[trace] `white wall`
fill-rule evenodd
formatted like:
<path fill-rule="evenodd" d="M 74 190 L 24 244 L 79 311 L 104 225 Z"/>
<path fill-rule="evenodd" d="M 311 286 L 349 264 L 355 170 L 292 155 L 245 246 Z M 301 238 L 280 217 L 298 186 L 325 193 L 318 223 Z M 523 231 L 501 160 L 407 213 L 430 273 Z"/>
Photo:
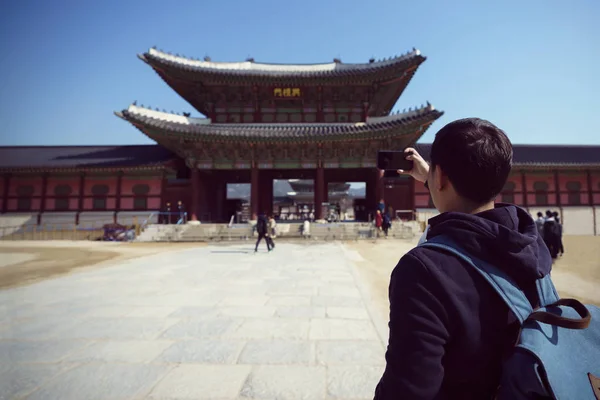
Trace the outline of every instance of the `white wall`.
<path fill-rule="evenodd" d="M 62 229 L 71 229 L 75 226 L 76 218 L 76 212 L 45 212 L 41 214 L 41 225 L 44 226 L 60 227 Z"/>
<path fill-rule="evenodd" d="M 594 207 L 563 207 L 563 216 L 562 220 L 563 228 L 563 234 L 568 235 L 594 235 Z"/>

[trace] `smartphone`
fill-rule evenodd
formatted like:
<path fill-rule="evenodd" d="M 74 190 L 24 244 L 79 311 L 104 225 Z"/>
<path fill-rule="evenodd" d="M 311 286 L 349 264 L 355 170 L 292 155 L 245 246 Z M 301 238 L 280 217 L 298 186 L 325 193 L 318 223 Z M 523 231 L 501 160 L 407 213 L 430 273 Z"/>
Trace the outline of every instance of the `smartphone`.
<path fill-rule="evenodd" d="M 395 171 L 400 169 L 406 171 L 412 170 L 413 166 L 413 161 L 405 159 L 410 154 L 403 151 L 378 151 L 377 162 L 377 168 L 381 170 L 388 171 Z"/>

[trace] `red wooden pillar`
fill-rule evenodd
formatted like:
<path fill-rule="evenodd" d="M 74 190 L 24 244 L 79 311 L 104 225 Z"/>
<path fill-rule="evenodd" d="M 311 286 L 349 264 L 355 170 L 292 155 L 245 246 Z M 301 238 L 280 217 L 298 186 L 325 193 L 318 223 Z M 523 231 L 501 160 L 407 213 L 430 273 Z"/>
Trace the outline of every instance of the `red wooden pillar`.
<path fill-rule="evenodd" d="M 3 180 L 4 178 L 3 194 L 2 213 L 6 213 L 8 209 L 8 200 L 9 192 L 10 180 L 10 176 L 9 174 L 5 174 Z"/>
<path fill-rule="evenodd" d="M 273 183 L 272 174 L 267 171 L 262 171 L 260 174 L 260 180 L 259 191 L 260 195 L 259 202 L 259 212 L 262 213 L 264 212 L 268 215 L 272 214 L 273 204 Z"/>
<path fill-rule="evenodd" d="M 592 180 L 591 171 L 587 169 L 586 173 L 587 177 L 588 195 L 588 203 L 590 207 L 592 207 L 593 222 L 594 236 L 598 235 L 597 228 L 597 219 L 596 215 L 598 211 L 593 208 L 594 206 L 593 195 Z"/>
<path fill-rule="evenodd" d="M 325 195 L 324 194 L 325 188 L 324 169 L 321 162 L 319 162 L 316 172 L 314 183 L 314 192 L 315 214 L 315 219 L 319 220 L 323 218 L 323 203 L 325 199 Z"/>
<path fill-rule="evenodd" d="M 41 222 L 41 214 L 45 212 L 46 209 L 47 191 L 48 175 L 49 174 L 45 173 L 42 176 L 42 188 L 40 209 L 39 211 L 37 224 L 39 225 Z"/>
<path fill-rule="evenodd" d="M 380 200 L 384 200 L 384 193 L 385 185 L 383 175 L 383 171 L 378 170 L 380 169 L 375 169 L 374 177 L 375 187 L 376 201 L 378 205 Z"/>
<path fill-rule="evenodd" d="M 560 191 L 559 180 L 558 171 L 556 170 L 555 169 L 554 174 L 555 191 L 556 197 L 556 203 L 560 208 L 561 204 Z"/>
<path fill-rule="evenodd" d="M 80 175 L 79 183 L 78 202 L 76 218 L 76 224 L 79 224 L 79 219 L 81 211 L 82 213 L 83 208 L 83 204 L 85 185 L 85 172 L 81 172 Z"/>
<path fill-rule="evenodd" d="M 123 171 L 118 171 L 117 176 L 116 194 L 115 207 L 114 218 L 114 222 L 117 223 L 117 214 L 120 210 L 121 209 L 121 205 L 122 185 Z"/>
<path fill-rule="evenodd" d="M 526 177 L 525 172 L 523 171 L 521 171 L 521 177 L 522 183 L 521 181 L 522 186 L 522 190 L 521 190 L 523 198 L 523 206 L 526 208 L 528 208 L 527 192 Z"/>
<path fill-rule="evenodd" d="M 251 197 L 250 201 L 251 211 L 251 219 L 256 218 L 259 214 L 260 199 L 259 195 L 260 191 L 260 186 L 259 171 L 256 165 L 253 165 L 251 171 Z"/>
<path fill-rule="evenodd" d="M 190 210 L 190 221 L 198 221 L 200 196 L 201 184 L 200 179 L 200 172 L 196 166 L 191 166 L 192 196 Z"/>

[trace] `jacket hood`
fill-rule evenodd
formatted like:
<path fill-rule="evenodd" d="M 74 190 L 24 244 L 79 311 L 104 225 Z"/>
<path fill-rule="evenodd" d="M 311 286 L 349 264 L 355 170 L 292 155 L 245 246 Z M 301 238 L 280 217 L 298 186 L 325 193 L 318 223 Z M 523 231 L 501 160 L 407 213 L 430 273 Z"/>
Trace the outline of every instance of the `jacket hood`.
<path fill-rule="evenodd" d="M 475 214 L 467 214 L 456 212 L 448 212 L 429 219 L 430 228 L 427 235 L 427 240 L 439 235 L 444 235 L 452 240 L 473 256 L 500 268 L 515 280 L 517 284 L 527 284 L 550 273 L 552 265 L 552 260 L 548 250 L 539 234 L 535 222 L 528 212 L 517 206 L 505 204 L 496 204 L 494 209 Z"/>

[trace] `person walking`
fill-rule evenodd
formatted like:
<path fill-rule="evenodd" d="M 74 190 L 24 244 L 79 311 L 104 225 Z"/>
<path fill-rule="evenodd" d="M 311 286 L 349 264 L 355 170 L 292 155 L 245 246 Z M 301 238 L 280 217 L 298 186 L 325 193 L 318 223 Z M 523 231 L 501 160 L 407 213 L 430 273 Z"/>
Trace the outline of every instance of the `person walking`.
<path fill-rule="evenodd" d="M 272 251 L 275 247 L 274 239 L 276 236 L 276 222 L 273 216 L 274 215 L 270 215 L 268 219 L 268 231 L 269 235 L 266 239 L 270 242 L 271 249 Z"/>
<path fill-rule="evenodd" d="M 388 237 L 388 231 L 391 226 L 391 221 L 389 213 L 387 213 L 387 212 L 383 214 L 382 225 L 382 229 L 386 238 Z"/>
<path fill-rule="evenodd" d="M 267 218 L 264 213 L 258 216 L 256 227 L 256 230 L 258 234 L 258 238 L 255 247 L 255 254 L 258 250 L 258 246 L 261 240 L 264 239 L 267 245 L 268 252 L 272 251 L 271 250 L 270 242 L 268 236 L 269 236 L 268 229 L 268 223 Z"/>
<path fill-rule="evenodd" d="M 553 215 L 558 226 L 558 239 L 557 244 L 558 248 L 558 252 L 560 256 L 564 255 L 564 249 L 562 237 L 563 235 L 563 226 L 561 223 L 560 218 L 558 212 L 554 212 Z"/>
<path fill-rule="evenodd" d="M 187 223 L 187 219 L 185 209 L 185 207 L 182 201 L 178 201 L 178 205 L 179 217 L 178 223 L 180 220 L 183 224 Z"/>
<path fill-rule="evenodd" d="M 379 237 L 381 230 L 382 232 L 383 221 L 383 217 L 381 211 L 378 209 L 377 208 L 375 219 L 375 225 L 377 233 L 377 237 Z"/>
<path fill-rule="evenodd" d="M 560 234 L 560 229 L 558 224 L 553 214 L 550 210 L 546 210 L 546 217 L 544 225 L 544 230 L 543 239 L 550 253 L 552 259 L 556 259 L 558 255 L 559 250 Z"/>
<path fill-rule="evenodd" d="M 538 230 L 539 235 L 543 238 L 543 234 L 544 228 L 545 219 L 541 211 L 537 213 L 537 218 L 535 221 L 536 226 Z"/>

